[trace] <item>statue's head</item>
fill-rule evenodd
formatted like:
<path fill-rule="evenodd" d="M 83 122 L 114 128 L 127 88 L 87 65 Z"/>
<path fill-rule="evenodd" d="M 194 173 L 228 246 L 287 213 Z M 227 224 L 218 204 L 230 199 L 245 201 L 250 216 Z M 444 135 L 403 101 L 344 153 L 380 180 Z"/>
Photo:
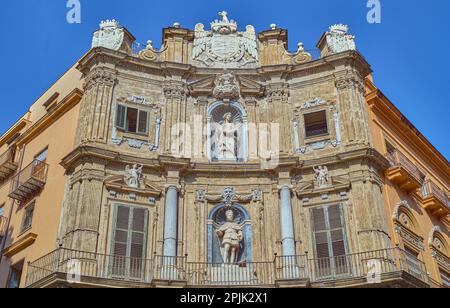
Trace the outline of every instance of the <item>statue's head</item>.
<path fill-rule="evenodd" d="M 225 214 L 226 218 L 227 221 L 229 222 L 233 222 L 234 220 L 234 214 L 233 210 L 227 210 Z"/>
<path fill-rule="evenodd" d="M 231 123 L 232 119 L 232 115 L 229 111 L 228 113 L 224 114 L 223 118 L 225 122 L 230 123 Z"/>

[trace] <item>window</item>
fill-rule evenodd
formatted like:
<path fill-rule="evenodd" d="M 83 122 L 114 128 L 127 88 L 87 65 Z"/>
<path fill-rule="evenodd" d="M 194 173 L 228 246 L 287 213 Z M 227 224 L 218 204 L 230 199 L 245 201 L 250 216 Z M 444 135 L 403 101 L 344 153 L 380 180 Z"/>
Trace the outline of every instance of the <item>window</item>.
<path fill-rule="evenodd" d="M 316 259 L 315 263 L 316 271 L 319 277 L 324 278 L 330 276 L 348 274 L 349 272 L 349 266 L 347 258 L 347 251 L 345 242 L 344 219 L 343 221 L 342 209 L 340 205 L 330 206 L 312 209 L 313 238 L 315 245 L 315 253 Z"/>
<path fill-rule="evenodd" d="M 26 231 L 31 228 L 33 219 L 35 205 L 33 202 L 32 204 L 26 207 L 25 210 L 22 224 L 21 231 L 22 233 Z"/>
<path fill-rule="evenodd" d="M 116 120 L 116 127 L 126 132 L 133 133 L 144 134 L 148 134 L 149 111 L 140 110 L 123 105 L 118 105 L 117 109 Z"/>
<path fill-rule="evenodd" d="M 124 277 L 134 279 L 144 279 L 145 264 L 146 237 L 147 229 L 148 211 L 142 208 L 118 205 L 115 210 L 115 214 L 113 234 L 112 255 L 112 263 L 111 274 L 116 277 Z"/>
<path fill-rule="evenodd" d="M 0 207 L 0 216 L 1 218 L 4 214 L 4 210 L 5 204 L 1 204 Z"/>
<path fill-rule="evenodd" d="M 315 113 L 305 114 L 304 116 L 305 130 L 305 134 L 306 138 L 308 138 L 325 135 L 328 134 L 327 114 L 326 111 L 320 111 Z"/>
<path fill-rule="evenodd" d="M 48 148 L 47 148 L 41 152 L 37 155 L 36 154 L 35 159 L 36 161 L 45 162 L 47 160 L 48 154 Z"/>
<path fill-rule="evenodd" d="M 422 278 L 422 269 L 420 260 L 418 258 L 418 253 L 411 249 L 407 247 L 405 247 L 405 251 L 406 263 L 408 268 L 408 272 L 412 275 L 418 278 Z"/>
<path fill-rule="evenodd" d="M 7 287 L 11 289 L 18 288 L 20 287 L 21 278 L 23 269 L 23 265 L 24 263 L 23 261 L 19 263 L 12 266 L 11 265 L 9 279 L 8 278 L 8 283 Z"/>
<path fill-rule="evenodd" d="M 445 286 L 443 287 L 450 288 L 450 275 L 448 273 L 441 270 L 440 273 L 441 280 L 443 285 Z"/>

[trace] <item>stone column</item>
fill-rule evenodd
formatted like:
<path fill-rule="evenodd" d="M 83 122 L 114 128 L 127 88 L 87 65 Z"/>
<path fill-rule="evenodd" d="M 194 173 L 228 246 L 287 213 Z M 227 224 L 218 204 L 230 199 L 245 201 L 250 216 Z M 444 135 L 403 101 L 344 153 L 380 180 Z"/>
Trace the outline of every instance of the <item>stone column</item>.
<path fill-rule="evenodd" d="M 165 216 L 164 231 L 164 242 L 163 253 L 164 257 L 173 257 L 177 256 L 177 243 L 178 221 L 178 187 L 174 185 L 168 186 L 166 194 Z"/>
<path fill-rule="evenodd" d="M 283 185 L 285 186 L 280 186 L 280 193 L 281 215 L 281 226 L 282 244 L 283 256 L 292 256 L 296 255 L 294 229 L 291 196 L 291 188 L 287 185 Z"/>
<path fill-rule="evenodd" d="M 102 143 L 107 143 L 107 137 L 110 127 L 112 112 L 111 108 L 113 99 L 114 88 L 117 82 L 117 72 L 111 68 L 103 67 L 98 67 L 89 72 L 85 79 L 84 88 L 85 94 L 81 106 L 78 126 L 77 143 L 89 141 L 94 141 Z"/>

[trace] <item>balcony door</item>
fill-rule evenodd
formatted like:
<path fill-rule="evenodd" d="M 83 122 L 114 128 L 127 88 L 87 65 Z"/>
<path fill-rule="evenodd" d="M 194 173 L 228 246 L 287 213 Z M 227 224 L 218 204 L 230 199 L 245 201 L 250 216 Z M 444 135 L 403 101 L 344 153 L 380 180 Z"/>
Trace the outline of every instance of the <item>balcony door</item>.
<path fill-rule="evenodd" d="M 344 227 L 344 222 L 342 208 L 340 205 L 333 205 L 312 209 L 312 214 L 313 236 L 315 252 L 314 267 L 316 278 L 323 279 L 350 274 L 350 260 L 348 260 L 348 254 L 346 244 L 346 239 Z"/>
<path fill-rule="evenodd" d="M 39 179 L 40 179 L 44 178 L 45 174 L 45 163 L 47 159 L 48 155 L 48 148 L 47 148 L 41 152 L 37 155 L 35 157 L 33 163 L 32 173 L 32 177 Z"/>
<path fill-rule="evenodd" d="M 110 258 L 110 273 L 112 277 L 127 280 L 135 280 L 140 281 L 144 280 L 146 271 L 150 270 L 147 266 L 145 257 L 147 234 L 148 210 L 143 208 L 130 206 L 118 205 L 115 206 L 112 244 L 112 252 Z"/>

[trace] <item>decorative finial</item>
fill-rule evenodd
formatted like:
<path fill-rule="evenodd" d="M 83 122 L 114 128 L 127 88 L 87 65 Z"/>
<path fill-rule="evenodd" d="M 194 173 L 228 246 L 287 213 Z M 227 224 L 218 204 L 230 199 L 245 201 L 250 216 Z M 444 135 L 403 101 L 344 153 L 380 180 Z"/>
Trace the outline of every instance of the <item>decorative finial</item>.
<path fill-rule="evenodd" d="M 110 20 L 102 20 L 99 26 L 100 26 L 100 29 L 111 28 L 119 28 L 120 26 L 119 22 L 114 19 Z"/>
<path fill-rule="evenodd" d="M 228 17 L 228 12 L 226 11 L 221 11 L 223 12 L 219 12 L 218 15 L 222 17 L 222 22 L 227 23 L 229 22 L 228 18 L 227 15 Z"/>
<path fill-rule="evenodd" d="M 301 42 L 300 42 L 297 44 L 298 48 L 298 52 L 300 53 L 305 51 L 304 46 L 305 45 Z"/>
<path fill-rule="evenodd" d="M 174 28 L 180 28 L 181 26 L 182 25 L 178 22 L 175 22 L 173 25 Z"/>
<path fill-rule="evenodd" d="M 270 25 L 270 27 L 272 30 L 276 30 L 277 29 L 277 25 L 273 23 L 273 24 Z"/>
<path fill-rule="evenodd" d="M 147 42 L 146 49 L 151 50 L 153 50 L 153 42 L 152 40 L 148 40 Z"/>
<path fill-rule="evenodd" d="M 346 25 L 342 24 L 337 24 L 330 26 L 329 31 L 332 32 L 337 32 L 344 33 L 344 34 L 348 33 L 349 29 L 350 28 Z"/>

